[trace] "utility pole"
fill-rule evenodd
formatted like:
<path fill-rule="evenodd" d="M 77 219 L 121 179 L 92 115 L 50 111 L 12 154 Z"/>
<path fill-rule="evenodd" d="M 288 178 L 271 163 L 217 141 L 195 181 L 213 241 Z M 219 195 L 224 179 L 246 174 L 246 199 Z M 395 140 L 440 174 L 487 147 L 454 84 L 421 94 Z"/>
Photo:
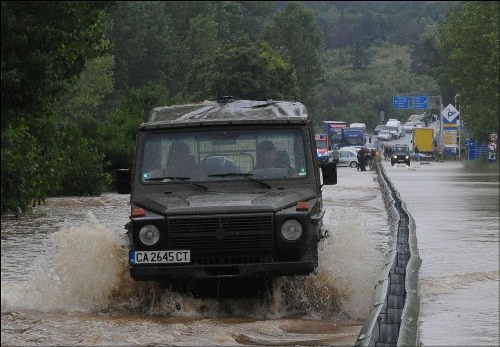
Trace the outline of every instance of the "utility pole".
<path fill-rule="evenodd" d="M 439 109 L 440 107 L 439 118 L 440 131 L 439 142 L 439 149 L 441 153 L 441 160 L 444 160 L 444 153 L 443 134 L 443 127 L 442 114 L 443 108 L 442 97 L 443 96 L 439 95 Z"/>
<path fill-rule="evenodd" d="M 456 106 L 458 102 L 458 105 L 459 118 L 458 121 L 458 146 L 459 160 L 461 160 L 461 125 L 462 121 L 461 120 L 462 118 L 460 112 L 460 104 L 462 103 L 457 101 L 459 100 L 461 96 L 460 94 L 456 94 L 454 98 L 455 104 Z"/>

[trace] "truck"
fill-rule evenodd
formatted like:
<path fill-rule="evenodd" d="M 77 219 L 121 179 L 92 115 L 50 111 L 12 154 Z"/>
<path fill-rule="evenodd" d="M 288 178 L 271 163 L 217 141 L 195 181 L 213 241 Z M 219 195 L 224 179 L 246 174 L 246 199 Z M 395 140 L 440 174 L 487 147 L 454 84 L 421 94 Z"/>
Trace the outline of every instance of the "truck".
<path fill-rule="evenodd" d="M 412 133 L 412 147 L 415 154 L 419 153 L 417 159 L 424 157 L 430 157 L 430 158 L 434 156 L 434 128 L 413 128 Z"/>
<path fill-rule="evenodd" d="M 365 136 L 366 132 L 365 129 L 361 128 L 353 128 L 349 127 L 347 128 L 343 128 L 342 131 L 342 143 L 340 147 L 355 146 L 364 146 L 365 144 Z"/>
<path fill-rule="evenodd" d="M 118 193 L 130 194 L 130 220 L 126 225 L 129 274 L 135 281 L 161 281 L 181 290 L 195 291 L 200 295 L 209 291 L 218 293 L 222 283 L 244 280 L 245 285 L 238 284 L 237 290 L 241 291 L 257 282 L 271 283 L 274 277 L 312 274 L 318 266 L 318 244 L 328 235 L 323 223 L 324 210 L 321 186 L 337 184 L 336 163 L 326 163 L 320 169 L 316 154 L 314 118 L 300 102 L 237 100 L 228 97 L 202 103 L 155 107 L 137 130 L 134 167 L 116 170 L 116 189 Z"/>
<path fill-rule="evenodd" d="M 348 127 L 348 123 L 344 121 L 323 121 L 322 126 L 322 132 L 327 135 L 330 147 L 334 146 L 338 148 L 342 146 L 343 142 L 342 129 Z"/>
<path fill-rule="evenodd" d="M 338 148 L 349 146 L 363 146 L 364 144 L 366 130 L 361 127 L 349 127 L 349 123 L 342 121 L 323 121 L 322 125 L 322 129 L 323 133 L 327 134 L 328 140 L 329 138 L 330 147 L 334 146 Z"/>

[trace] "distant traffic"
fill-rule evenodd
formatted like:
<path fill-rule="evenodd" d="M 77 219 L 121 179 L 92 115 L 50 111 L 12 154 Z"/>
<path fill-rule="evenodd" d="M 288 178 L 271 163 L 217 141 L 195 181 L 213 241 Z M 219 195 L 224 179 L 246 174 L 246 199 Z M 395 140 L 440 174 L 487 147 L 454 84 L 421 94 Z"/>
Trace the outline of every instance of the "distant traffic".
<path fill-rule="evenodd" d="M 368 151 L 377 150 L 385 160 L 390 160 L 391 164 L 402 163 L 410 165 L 411 160 L 434 160 L 437 156 L 437 148 L 436 135 L 434 129 L 427 126 L 428 119 L 426 119 L 424 114 L 419 115 L 411 115 L 405 123 L 391 117 L 385 124 L 377 125 L 372 134 L 367 132 L 365 123 L 356 122 L 350 124 L 344 121 L 337 120 L 333 121 L 322 121 L 322 132 L 316 135 L 317 155 L 320 165 L 333 162 L 340 166 L 347 166 L 353 168 L 359 167 L 358 153 L 363 147 Z M 390 145 L 391 141 L 403 138 L 407 134 L 411 135 L 410 145 L 399 146 L 401 144 Z"/>

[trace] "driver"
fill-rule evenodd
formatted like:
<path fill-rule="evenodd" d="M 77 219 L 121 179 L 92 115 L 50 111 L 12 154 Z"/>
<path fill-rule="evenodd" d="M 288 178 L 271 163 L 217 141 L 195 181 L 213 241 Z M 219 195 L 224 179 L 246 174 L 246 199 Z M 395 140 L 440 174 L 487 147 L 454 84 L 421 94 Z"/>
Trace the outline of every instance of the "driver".
<path fill-rule="evenodd" d="M 274 145 L 271 141 L 266 140 L 257 144 L 256 151 L 256 165 L 253 169 L 269 168 L 282 167 L 284 166 L 277 162 L 277 153 L 276 149 Z"/>

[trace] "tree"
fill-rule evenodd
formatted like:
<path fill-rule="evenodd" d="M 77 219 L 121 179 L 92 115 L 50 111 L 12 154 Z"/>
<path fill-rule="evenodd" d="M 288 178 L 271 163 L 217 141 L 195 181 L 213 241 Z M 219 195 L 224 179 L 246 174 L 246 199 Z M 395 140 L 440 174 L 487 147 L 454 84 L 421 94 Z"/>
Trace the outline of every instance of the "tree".
<path fill-rule="evenodd" d="M 309 9 L 299 2 L 289 2 L 284 10 L 277 13 L 272 22 L 266 30 L 266 39 L 277 52 L 288 59 L 294 66 L 299 84 L 300 100 L 308 104 L 317 83 L 322 73 L 320 53 L 323 46 L 323 41 L 322 34 L 319 30 L 316 23 L 313 10 Z"/>
<path fill-rule="evenodd" d="M 104 52 L 108 44 L 103 40 L 104 20 L 107 11 L 111 6 L 110 2 L 98 2 L 20 1 L 1 1 L 1 30 L 1 96 L 2 130 L 8 123 L 17 109 L 26 112 L 35 111 L 51 102 L 65 90 L 60 82 L 70 80 L 82 71 L 88 58 L 96 57 Z"/>
<path fill-rule="evenodd" d="M 162 83 L 166 85 L 175 84 L 175 78 L 178 55 L 180 41 L 173 28 L 171 15 L 166 10 L 167 3 L 146 1 L 142 2 L 136 1 L 129 2 L 119 2 L 111 15 L 112 23 L 107 32 L 107 36 L 114 43 L 113 52 L 115 59 L 115 68 L 114 72 L 116 89 L 120 91 L 141 86 L 147 83 Z"/>
<path fill-rule="evenodd" d="M 41 203 L 50 192 L 59 190 L 67 170 L 68 152 L 63 148 L 68 139 L 65 135 L 65 126 L 51 108 L 57 98 L 64 94 L 68 82 L 74 81 L 83 69 L 87 60 L 103 54 L 108 47 L 108 43 L 104 38 L 104 22 L 108 11 L 113 5 L 109 2 L 28 2 L 2 1 L 1 39 L 1 132 L 1 147 L 2 167 L 1 176 L 1 212 L 13 211 L 17 213 L 25 211 L 33 205 Z"/>
<path fill-rule="evenodd" d="M 213 56 L 206 60 L 199 62 L 189 74 L 186 93 L 186 98 L 191 97 L 192 100 L 213 99 L 219 96 L 230 95 L 244 99 L 263 100 L 271 99 L 280 100 L 296 100 L 298 96 L 298 84 L 293 66 L 271 49 L 266 43 L 260 42 L 256 43 L 248 39 L 242 39 L 235 43 L 224 46 L 216 50 Z"/>
<path fill-rule="evenodd" d="M 476 139 L 486 141 L 489 133 L 499 129 L 499 59 L 499 21 L 500 5 L 498 1 L 492 2 L 466 2 L 462 6 L 451 12 L 446 21 L 439 29 L 437 48 L 441 64 L 436 72 L 437 77 L 443 85 L 449 84 L 455 92 L 461 95 L 461 109 L 462 119 Z"/>

